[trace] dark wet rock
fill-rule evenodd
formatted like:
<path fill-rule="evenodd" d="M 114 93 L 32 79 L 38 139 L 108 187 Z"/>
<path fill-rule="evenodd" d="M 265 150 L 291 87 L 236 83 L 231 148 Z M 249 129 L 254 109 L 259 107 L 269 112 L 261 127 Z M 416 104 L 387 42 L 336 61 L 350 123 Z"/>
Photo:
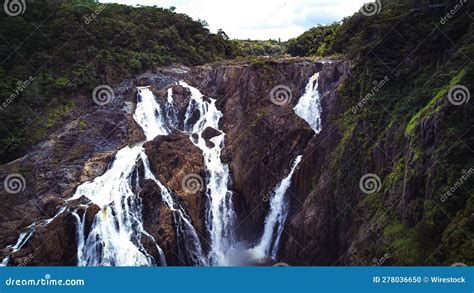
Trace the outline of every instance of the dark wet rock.
<path fill-rule="evenodd" d="M 168 187 L 177 197 L 191 218 L 198 233 L 202 236 L 206 234 L 204 219 L 205 205 L 206 201 L 204 179 L 204 160 L 200 149 L 195 146 L 190 140 L 187 134 L 176 131 L 167 136 L 159 136 L 152 141 L 148 142 L 144 145 L 145 151 L 149 159 L 152 170 L 161 183 Z M 187 187 L 194 178 L 200 184 L 199 188 L 191 188 Z"/>
<path fill-rule="evenodd" d="M 29 240 L 21 250 L 15 253 L 10 256 L 10 265 L 17 266 L 72 266 L 77 265 L 76 219 L 68 212 L 63 212 L 56 217 L 52 222 L 46 225 L 39 225 L 35 227 L 35 231 Z"/>
<path fill-rule="evenodd" d="M 284 61 L 270 61 L 265 64 L 265 75 L 262 69 L 256 65 L 246 64 L 227 65 L 212 67 L 206 66 L 193 68 L 188 78 L 190 83 L 196 86 L 206 95 L 217 100 L 217 105 L 224 115 L 220 122 L 220 127 L 226 134 L 226 143 L 220 158 L 230 166 L 232 177 L 235 207 L 240 221 L 238 231 L 242 238 L 251 241 L 260 236 L 265 216 L 268 210 L 268 202 L 265 197 L 283 177 L 297 155 L 301 154 L 314 133 L 304 121 L 295 115 L 292 109 L 292 105 L 297 103 L 297 99 L 303 92 L 309 77 L 322 68 L 322 64 L 304 61 L 300 62 L 282 60 Z M 285 85 L 291 89 L 293 98 L 288 101 L 288 105 L 279 106 L 272 103 L 270 96 L 272 89 L 279 85 Z"/>
<path fill-rule="evenodd" d="M 202 131 L 201 137 L 206 140 L 209 140 L 213 138 L 222 134 L 222 132 L 211 127 L 206 127 L 203 132 Z"/>
<path fill-rule="evenodd" d="M 107 169 L 113 158 L 115 154 L 112 150 L 107 152 L 101 152 L 96 154 L 90 159 L 86 162 L 81 173 L 80 181 L 83 182 L 92 180 L 97 177 L 101 176 Z"/>

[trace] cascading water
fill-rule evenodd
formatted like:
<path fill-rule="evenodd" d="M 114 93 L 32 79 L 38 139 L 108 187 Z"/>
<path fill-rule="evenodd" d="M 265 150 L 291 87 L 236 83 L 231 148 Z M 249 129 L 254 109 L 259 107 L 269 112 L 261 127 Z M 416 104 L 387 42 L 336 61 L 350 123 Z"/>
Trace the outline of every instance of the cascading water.
<path fill-rule="evenodd" d="M 187 254 L 191 260 L 190 264 L 206 265 L 199 239 L 194 228 L 183 211 L 175 202 L 169 191 L 155 177 L 151 171 L 142 143 L 131 147 L 125 147 L 117 152 L 115 159 L 110 169 L 93 181 L 85 183 L 78 187 L 75 194 L 70 201 L 85 196 L 102 209 L 95 217 L 89 235 L 85 239 L 84 230 L 84 220 L 75 213 L 78 230 L 78 255 L 79 265 L 93 265 L 140 266 L 159 264 L 165 264 L 162 250 L 156 245 L 160 255 L 160 260 L 155 260 L 145 249 L 141 243 L 142 234 L 147 236 L 154 240 L 152 236 L 145 231 L 142 222 L 141 199 L 134 194 L 132 176 L 137 167 L 137 163 L 142 160 L 145 171 L 145 179 L 151 179 L 155 181 L 160 189 L 165 203 L 172 210 L 176 226 L 177 237 L 186 241 L 184 246 Z M 165 135 L 169 134 L 165 112 L 156 101 L 152 92 L 147 88 L 139 88 L 139 99 L 134 118 L 144 131 L 147 140 L 151 140 L 158 135 Z"/>
<path fill-rule="evenodd" d="M 32 224 L 32 226 L 28 227 L 28 231 L 21 233 L 16 243 L 13 245 L 6 247 L 11 250 L 10 254 L 12 254 L 18 251 L 23 247 L 33 234 L 34 232 L 34 225 L 36 224 Z M 8 265 L 10 260 L 10 256 L 6 256 L 3 260 L 0 265 L 1 266 L 6 266 Z"/>
<path fill-rule="evenodd" d="M 235 247 L 236 243 L 234 232 L 235 214 L 232 201 L 232 193 L 228 188 L 230 181 L 230 172 L 228 166 L 221 161 L 221 153 L 224 146 L 225 134 L 219 130 L 219 121 L 223 115 L 216 107 L 216 100 L 212 99 L 205 100 L 199 90 L 190 86 L 184 82 L 179 82 L 181 86 L 189 89 L 191 93 L 191 98 L 189 106 L 186 113 L 184 125 L 186 130 L 196 134 L 198 138 L 195 141 L 192 134 L 191 140 L 195 145 L 201 149 L 204 157 L 205 169 L 208 174 L 206 182 L 206 194 L 208 198 L 209 204 L 206 223 L 211 237 L 211 250 L 209 256 L 210 263 L 217 265 L 230 265 L 229 259 L 225 255 Z M 211 139 L 213 145 L 209 146 L 201 135 L 208 126 L 220 131 L 220 134 Z M 196 110 L 199 114 L 199 119 L 193 126 L 190 120 Z"/>
<path fill-rule="evenodd" d="M 264 231 L 261 239 L 258 244 L 249 251 L 251 256 L 256 259 L 260 259 L 269 258 L 276 259 L 280 240 L 289 210 L 289 201 L 285 194 L 290 186 L 293 175 L 302 158 L 301 154 L 295 160 L 288 175 L 277 185 L 274 191 L 274 195 L 270 200 L 270 210 L 265 220 Z"/>
<path fill-rule="evenodd" d="M 321 110 L 320 96 L 318 82 L 319 76 L 319 72 L 312 76 L 307 84 L 305 89 L 305 93 L 300 97 L 298 104 L 294 108 L 295 113 L 303 119 L 308 122 L 311 128 L 318 134 L 321 130 Z"/>
<path fill-rule="evenodd" d="M 101 211 L 95 216 L 89 235 L 84 240 L 83 229 L 83 219 L 78 226 L 78 265 L 83 266 L 88 265 L 97 266 L 101 265 L 108 266 L 143 266 L 156 264 L 155 260 L 149 255 L 141 244 L 141 238 L 144 231 L 141 215 L 141 200 L 133 193 L 132 176 L 143 149 L 142 144 L 131 147 L 125 147 L 118 152 L 110 169 L 103 175 L 90 182 L 85 183 L 78 187 L 75 194 L 71 200 L 77 199 L 84 196 L 100 207 Z"/>
<path fill-rule="evenodd" d="M 159 259 L 155 259 L 143 246 L 141 241 L 142 237 L 154 238 L 143 228 L 141 198 L 134 193 L 139 189 L 138 166 L 143 163 L 144 179 L 154 180 L 161 192 L 163 201 L 172 212 L 178 243 L 178 254 L 184 259 L 184 263 L 194 265 L 232 265 L 230 253 L 234 249 L 239 250 L 234 231 L 236 216 L 233 208 L 232 193 L 229 189 L 231 179 L 229 167 L 221 161 L 221 153 L 224 146 L 225 133 L 219 129 L 219 122 L 223 115 L 217 108 L 215 99 L 205 98 L 199 90 L 182 81 L 178 84 L 192 92 L 183 122 L 178 121 L 178 106 L 173 99 L 173 90 L 169 88 L 163 106 L 158 103 L 150 89 L 143 87 L 138 88 L 139 100 L 133 117 L 143 130 L 148 142 L 158 135 L 168 135 L 173 128 L 189 132 L 191 141 L 202 151 L 206 173 L 206 193 L 208 204 L 206 215 L 206 224 L 210 237 L 210 249 L 208 256 L 204 253 L 198 236 L 187 213 L 175 200 L 171 191 L 159 181 L 150 169 L 150 164 L 143 147 L 144 142 L 118 151 L 110 168 L 101 176 L 78 187 L 75 194 L 69 201 L 85 197 L 102 209 L 95 217 L 89 233 L 85 236 L 85 213 L 79 215 L 79 209 L 88 207 L 62 208 L 56 216 L 67 209 L 76 219 L 77 227 L 78 265 L 144 266 L 160 264 L 166 265 L 166 261 L 162 249 L 155 243 Z M 292 177 L 303 156 L 297 156 L 288 175 L 275 187 L 274 195 L 271 199 L 269 213 L 266 218 L 262 237 L 256 246 L 249 250 L 254 259 L 271 258 L 276 259 L 280 240 L 289 210 L 289 202 L 286 193 L 291 183 Z M 308 122 L 313 130 L 317 133 L 321 131 L 321 108 L 318 87 L 319 72 L 310 78 L 303 95 L 294 109 L 297 114 Z M 9 247 L 15 252 L 22 248 L 34 232 L 34 228 L 21 234 L 16 244 Z M 201 134 L 209 127 L 221 133 L 206 141 Z M 8 265 L 9 257 L 3 260 L 2 265 Z M 43 226 L 48 224 L 55 218 L 42 222 Z"/>
<path fill-rule="evenodd" d="M 147 141 L 154 139 L 158 135 L 165 135 L 169 134 L 169 130 L 167 126 L 167 122 L 164 118 L 164 112 L 156 100 L 152 92 L 149 88 L 145 87 L 138 87 L 139 96 L 139 100 L 137 104 L 135 112 L 133 116 L 135 120 L 141 127 L 145 134 Z"/>
<path fill-rule="evenodd" d="M 301 155 L 295 159 L 290 172 L 278 185 L 275 190 L 274 195 L 270 201 L 270 210 L 265 220 L 264 231 L 262 237 L 257 245 L 249 250 L 252 257 L 256 259 L 271 258 L 276 260 L 282 232 L 289 212 L 289 203 L 285 195 L 291 184 L 292 177 L 295 170 L 301 161 L 302 157 Z M 319 72 L 311 76 L 305 88 L 305 92 L 300 98 L 297 105 L 293 108 L 296 114 L 306 121 L 317 134 L 322 130 L 321 119 L 321 106 L 318 82 L 319 76 Z"/>

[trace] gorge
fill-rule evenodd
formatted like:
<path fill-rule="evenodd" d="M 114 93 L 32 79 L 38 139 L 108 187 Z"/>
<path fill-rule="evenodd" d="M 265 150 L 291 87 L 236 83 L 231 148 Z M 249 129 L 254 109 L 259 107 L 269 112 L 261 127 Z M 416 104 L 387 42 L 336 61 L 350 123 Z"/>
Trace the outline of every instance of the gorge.
<path fill-rule="evenodd" d="M 163 265 L 239 265 L 261 260 L 277 261 L 281 238 L 290 207 L 290 197 L 287 193 L 307 142 L 314 134 L 310 127 L 293 112 L 292 108 L 300 99 L 290 99 L 285 105 L 275 105 L 269 97 L 255 96 L 253 91 L 269 93 L 271 84 L 261 83 L 260 70 L 246 64 L 228 66 L 185 68 L 163 68 L 162 72 L 148 73 L 129 84 L 123 95 L 112 100 L 128 119 L 128 134 L 133 128 L 132 137 L 128 137 L 130 144 L 103 157 L 104 150 L 91 154 L 91 161 L 102 166 L 102 171 L 89 181 L 81 180 L 70 183 L 77 186 L 74 194 L 53 199 L 50 219 L 34 222 L 31 233 L 21 235 L 16 245 L 12 245 L 4 264 L 13 264 L 31 253 L 36 264 L 51 264 L 47 251 L 52 248 L 57 256 L 72 256 L 55 259 L 57 265 L 116 265 L 120 266 Z M 338 77 L 325 76 L 327 83 L 336 84 L 346 73 L 345 62 L 321 63 L 302 60 L 271 63 L 282 80 L 289 77 L 294 79 L 292 92 L 313 99 L 319 97 L 315 72 L 323 70 Z M 275 139 L 282 139 L 278 151 L 289 155 L 262 164 L 263 160 L 258 158 Z M 287 129 L 267 131 L 268 139 L 257 144 L 248 137 L 264 134 L 266 127 L 278 127 L 285 123 Z M 245 195 L 245 188 L 250 188 L 262 200 L 258 202 Z M 294 122 L 290 124 L 272 113 L 282 112 Z M 254 88 L 242 92 L 239 82 L 244 82 Z M 256 178 L 255 172 L 267 172 L 267 179 Z M 50 237 L 59 237 L 58 247 L 51 244 Z M 204 86 L 201 90 L 191 86 L 183 80 Z M 198 158 L 200 163 L 194 166 L 188 156 Z M 240 164 L 249 164 L 249 169 L 236 170 Z M 259 121 L 248 123 L 249 118 L 256 114 Z M 36 243 L 42 243 L 45 249 L 34 249 Z M 243 152 L 236 147 L 244 143 L 247 149 Z M 182 149 L 184 153 L 172 154 L 173 149 Z M 237 118 L 241 123 L 228 123 Z M 253 186 L 255 178 L 260 186 Z M 200 90 L 210 94 L 206 97 Z M 198 168 L 196 173 L 187 173 Z M 252 108 L 252 112 L 242 110 Z"/>
<path fill-rule="evenodd" d="M 230 40 L 209 31 L 204 23 L 169 9 L 108 4 L 85 28 L 81 16 L 92 14 L 98 3 L 80 0 L 78 5 L 61 0 L 61 10 L 46 0 L 29 1 L 26 15 L 1 21 L 0 35 L 7 37 L 11 45 L 0 44 L 0 55 L 8 60 L 0 69 L 3 103 L 0 108 L 2 153 L 0 170 L 0 259 L 2 266 L 236 266 L 431 265 L 474 264 L 474 180 L 474 113 L 470 94 L 474 87 L 473 2 L 469 2 L 442 24 L 448 6 L 415 5 L 412 1 L 381 0 L 381 12 L 368 16 L 360 11 L 338 23 L 316 27 L 287 42 Z M 39 26 L 46 38 L 34 38 L 22 45 L 32 30 Z M 29 78 L 31 66 L 43 69 Z M 11 47 L 19 47 L 18 55 L 9 56 Z M 72 42 L 51 41 L 68 39 L 77 28 Z M 43 24 L 46 15 L 54 16 Z"/>

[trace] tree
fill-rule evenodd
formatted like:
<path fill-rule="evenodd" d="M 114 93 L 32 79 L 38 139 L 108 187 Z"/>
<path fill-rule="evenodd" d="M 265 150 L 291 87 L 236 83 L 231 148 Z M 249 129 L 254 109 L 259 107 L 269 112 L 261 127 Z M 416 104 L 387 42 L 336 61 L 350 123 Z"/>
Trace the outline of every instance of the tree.
<path fill-rule="evenodd" d="M 226 40 L 230 39 L 229 38 L 227 34 L 225 33 L 223 29 L 218 29 L 217 35 L 218 35 L 220 36 Z"/>

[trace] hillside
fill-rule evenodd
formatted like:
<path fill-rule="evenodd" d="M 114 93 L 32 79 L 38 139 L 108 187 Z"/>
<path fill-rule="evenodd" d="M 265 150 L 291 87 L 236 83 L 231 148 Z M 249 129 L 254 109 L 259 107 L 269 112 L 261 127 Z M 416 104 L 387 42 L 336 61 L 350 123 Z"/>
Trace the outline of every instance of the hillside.
<path fill-rule="evenodd" d="M 383 258 L 386 264 L 403 265 L 447 265 L 458 262 L 473 263 L 474 239 L 474 185 L 471 176 L 474 171 L 474 104 L 468 101 L 474 85 L 474 33 L 473 20 L 474 6 L 471 1 L 460 6 L 458 1 L 442 1 L 446 6 L 431 6 L 425 1 L 383 1 L 379 12 L 369 16 L 358 13 L 334 27 L 312 29 L 296 39 L 290 41 L 290 47 L 301 48 L 297 55 L 337 56 L 352 61 L 350 78 L 338 88 L 341 98 L 338 112 L 331 115 L 326 122 L 335 133 L 323 133 L 331 143 L 321 140 L 313 152 L 328 145 L 338 145 L 322 157 L 317 155 L 308 163 L 313 166 L 323 159 L 323 165 L 304 175 L 313 176 L 311 193 L 288 228 L 295 242 L 287 246 L 289 257 L 296 257 L 293 251 L 299 251 L 297 242 L 312 243 L 298 258 L 308 263 L 321 262 L 328 264 L 371 264 L 366 260 Z M 365 173 L 375 173 L 382 181 L 377 192 L 366 195 L 359 190 L 359 180 Z M 319 209 L 319 219 L 300 227 L 301 223 L 313 209 Z M 308 36 L 314 36 L 313 46 L 308 46 Z M 313 224 L 312 233 L 302 232 Z M 321 38 L 321 32 L 332 32 Z M 342 215 L 334 214 L 334 210 L 341 211 Z M 332 231 L 332 235 L 325 235 L 325 231 Z"/>
<path fill-rule="evenodd" d="M 101 85 L 113 85 L 136 74 L 158 66 L 179 63 L 186 65 L 196 65 L 231 58 L 234 50 L 232 43 L 215 34 L 211 34 L 202 22 L 195 21 L 186 15 L 176 13 L 171 10 L 153 7 L 135 7 L 113 4 L 101 4 L 86 0 L 74 1 L 57 0 L 53 1 L 37 0 L 26 2 L 26 13 L 13 17 L 3 14 L 0 19 L 0 58 L 2 62 L 0 66 L 0 99 L 5 102 L 1 109 L 0 146 L 2 153 L 0 162 L 6 162 L 27 153 L 31 145 L 45 139 L 75 107 L 79 95 L 92 96 L 93 89 Z"/>

